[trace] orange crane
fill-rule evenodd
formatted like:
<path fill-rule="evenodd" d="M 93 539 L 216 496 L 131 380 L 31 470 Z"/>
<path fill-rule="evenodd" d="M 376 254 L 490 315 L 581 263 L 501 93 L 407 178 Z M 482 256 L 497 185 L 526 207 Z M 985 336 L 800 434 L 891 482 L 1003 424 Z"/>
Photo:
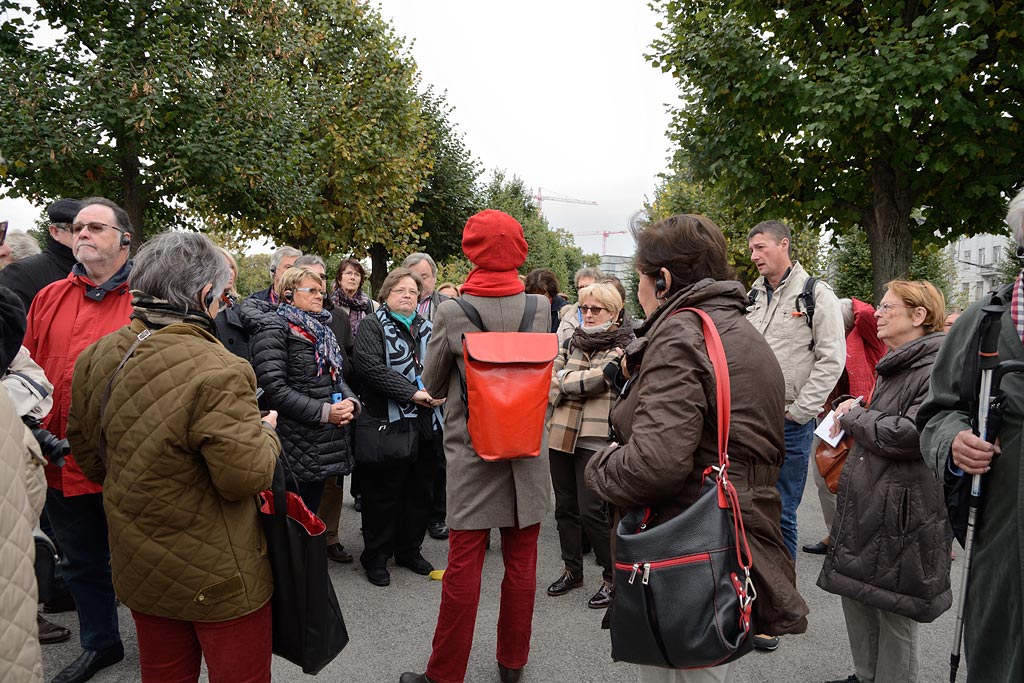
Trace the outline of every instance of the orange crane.
<path fill-rule="evenodd" d="M 609 235 L 626 234 L 630 232 L 626 230 L 613 231 L 605 230 L 599 230 L 601 231 L 579 232 L 570 233 L 575 237 L 586 236 L 593 236 L 602 235 L 602 251 L 601 255 L 603 256 L 607 254 L 607 238 Z"/>
<path fill-rule="evenodd" d="M 544 200 L 568 203 L 591 205 L 597 205 L 597 201 L 584 200 L 566 197 L 550 195 L 544 195 L 541 188 L 539 186 L 536 194 L 532 195 L 532 198 L 537 202 L 538 214 L 542 213 L 542 204 Z"/>

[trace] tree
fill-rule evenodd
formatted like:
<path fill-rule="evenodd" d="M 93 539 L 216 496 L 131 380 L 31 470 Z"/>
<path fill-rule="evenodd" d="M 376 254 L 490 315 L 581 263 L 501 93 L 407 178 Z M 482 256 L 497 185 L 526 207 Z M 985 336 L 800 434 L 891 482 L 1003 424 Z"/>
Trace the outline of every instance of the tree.
<path fill-rule="evenodd" d="M 1024 12 L 1019 1 L 799 0 L 792 2 L 657 0 L 662 36 L 652 44 L 651 63 L 679 79 L 684 102 L 675 113 L 670 133 L 679 146 L 683 162 L 703 181 L 713 181 L 726 198 L 757 207 L 757 217 L 787 217 L 801 223 L 832 227 L 840 233 L 859 225 L 866 233 L 873 263 L 874 292 L 877 299 L 886 280 L 907 275 L 915 247 L 997 227 L 1007 195 L 1018 181 L 1024 138 L 1019 130 L 1024 79 Z M 927 219 L 920 225 L 910 217 L 917 208 Z"/>
<path fill-rule="evenodd" d="M 479 208 L 477 181 L 482 171 L 479 162 L 473 157 L 450 117 L 453 110 L 447 103 L 443 94 L 437 94 L 429 86 L 421 97 L 423 113 L 430 133 L 427 151 L 432 161 L 431 169 L 413 207 L 422 220 L 422 248 L 439 262 L 462 254 L 461 241 L 464 224 Z"/>
<path fill-rule="evenodd" d="M 651 223 L 678 214 L 694 213 L 703 215 L 715 222 L 722 230 L 728 245 L 728 258 L 735 270 L 737 279 L 749 288 L 760 275 L 750 258 L 747 235 L 752 227 L 758 222 L 755 208 L 728 201 L 721 193 L 718 185 L 696 179 L 685 166 L 671 174 L 662 176 L 662 181 L 655 191 L 654 200 L 645 207 Z M 800 263 L 810 274 L 820 276 L 818 253 L 820 237 L 820 230 L 812 226 L 790 224 L 792 237 L 791 244 L 791 257 Z"/>
<path fill-rule="evenodd" d="M 278 30 L 288 19 L 287 5 L 270 0 L 255 0 L 244 3 L 215 0 L 174 1 L 94 0 L 44 2 L 28 11 L 20 0 L 0 0 L 0 89 L 8 106 L 0 132 L 0 181 L 5 187 L 2 193 L 41 202 L 60 196 L 103 195 L 123 204 L 139 237 L 182 222 L 177 204 L 203 199 L 210 208 L 228 215 L 261 216 L 261 208 L 271 202 L 283 213 L 309 200 L 306 180 L 292 171 L 303 163 L 302 125 L 282 69 L 287 46 Z M 39 40 L 41 32 L 53 39 Z"/>
<path fill-rule="evenodd" d="M 876 305 L 882 298 L 874 295 L 872 258 L 865 233 L 860 230 L 852 230 L 837 238 L 835 248 L 829 250 L 824 259 L 829 277 L 838 297 L 854 297 Z M 943 293 L 949 307 L 957 301 L 957 294 L 953 287 L 955 269 L 950 259 L 937 245 L 929 244 L 914 251 L 908 274 L 908 279 L 929 281 Z"/>
<path fill-rule="evenodd" d="M 504 171 L 495 171 L 482 191 L 483 205 L 488 208 L 501 210 L 514 217 L 522 225 L 529 249 L 526 261 L 519 269 L 520 273 L 525 274 L 537 268 L 548 268 L 554 272 L 562 288 L 566 289 L 572 281 L 572 274 L 585 263 L 582 250 L 574 244 L 571 234 L 564 230 L 552 230 L 545 219 L 539 212 L 531 193 L 520 178 L 514 176 L 507 180 Z"/>

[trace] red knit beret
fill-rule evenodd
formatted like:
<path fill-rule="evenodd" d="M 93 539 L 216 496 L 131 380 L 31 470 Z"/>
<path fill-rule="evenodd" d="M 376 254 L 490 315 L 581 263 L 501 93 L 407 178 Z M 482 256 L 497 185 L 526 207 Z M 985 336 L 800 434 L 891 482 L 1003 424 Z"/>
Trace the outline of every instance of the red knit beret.
<path fill-rule="evenodd" d="M 468 220 L 463 233 L 462 246 L 464 253 L 473 264 L 484 270 L 505 271 L 517 269 L 525 262 L 528 251 L 523 229 L 519 222 L 508 214 L 501 211 L 488 209 L 474 215 Z"/>

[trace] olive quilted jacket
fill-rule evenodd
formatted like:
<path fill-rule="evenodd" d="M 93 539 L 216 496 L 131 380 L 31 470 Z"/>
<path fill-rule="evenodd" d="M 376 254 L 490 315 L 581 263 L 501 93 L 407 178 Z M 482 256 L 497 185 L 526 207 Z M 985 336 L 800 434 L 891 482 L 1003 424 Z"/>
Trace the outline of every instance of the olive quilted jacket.
<path fill-rule="evenodd" d="M 132 609 L 150 615 L 192 621 L 221 621 L 244 616 L 263 606 L 272 596 L 272 577 L 259 521 L 255 494 L 269 487 L 281 445 L 273 430 L 261 422 L 255 395 L 256 381 L 250 365 L 225 349 L 213 335 L 193 324 L 177 323 L 160 329 L 143 341 L 114 380 L 102 423 L 99 415 L 102 392 L 127 350 L 146 325 L 136 319 L 131 324 L 101 339 L 82 352 L 74 371 L 68 438 L 86 476 L 103 484 L 115 590 L 122 602 Z M 105 467 L 98 449 L 101 424 L 107 439 Z"/>

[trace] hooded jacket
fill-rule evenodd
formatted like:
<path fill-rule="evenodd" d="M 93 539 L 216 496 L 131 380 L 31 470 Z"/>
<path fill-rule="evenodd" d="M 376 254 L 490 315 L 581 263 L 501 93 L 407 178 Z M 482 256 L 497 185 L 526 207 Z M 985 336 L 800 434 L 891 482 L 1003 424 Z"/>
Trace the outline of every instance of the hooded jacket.
<path fill-rule="evenodd" d="M 840 421 L 854 441 L 841 474 L 837 492 L 836 516 L 831 531 L 831 541 L 818 582 L 822 589 L 922 622 L 931 622 L 951 606 L 950 557 L 952 533 L 947 517 L 942 484 L 922 457 L 914 419 L 927 393 L 932 367 L 945 334 L 933 333 L 907 343 L 887 354 L 877 365 L 878 378 L 870 407 L 854 406 Z"/>
<path fill-rule="evenodd" d="M 334 379 L 328 372 L 318 375 L 313 342 L 293 331 L 286 320 L 276 313 L 276 306 L 255 298 L 249 298 L 237 305 L 239 318 L 249 333 L 252 363 L 260 386 L 267 392 L 260 403 L 279 412 L 278 432 L 284 449 L 283 459 L 299 482 L 318 482 L 332 476 L 349 474 L 354 467 L 349 429 L 327 422 L 332 394 L 337 392 L 355 402 L 357 414 L 361 405 L 340 372 Z"/>
<path fill-rule="evenodd" d="M 652 506 L 656 525 L 674 517 L 698 499 L 706 467 L 718 464 L 716 375 L 705 345 L 702 322 L 694 313 L 671 313 L 681 307 L 697 307 L 711 315 L 723 343 L 732 387 L 730 432 L 727 447 L 730 460 L 729 477 L 736 488 L 753 561 L 752 576 L 758 597 L 752 605 L 756 631 L 776 635 L 805 632 L 808 609 L 795 586 L 795 566 L 784 545 L 780 526 L 781 504 L 775 485 L 784 457 L 783 421 L 784 385 L 783 375 L 766 341 L 744 317 L 746 294 L 738 282 L 705 279 L 679 291 L 659 306 L 636 332 L 638 339 L 626 349 L 627 361 L 637 369 L 612 410 L 611 419 L 618 441 L 594 454 L 585 471 L 585 483 L 596 496 L 620 508 Z M 743 391 L 743 387 L 756 387 L 757 391 Z"/>

